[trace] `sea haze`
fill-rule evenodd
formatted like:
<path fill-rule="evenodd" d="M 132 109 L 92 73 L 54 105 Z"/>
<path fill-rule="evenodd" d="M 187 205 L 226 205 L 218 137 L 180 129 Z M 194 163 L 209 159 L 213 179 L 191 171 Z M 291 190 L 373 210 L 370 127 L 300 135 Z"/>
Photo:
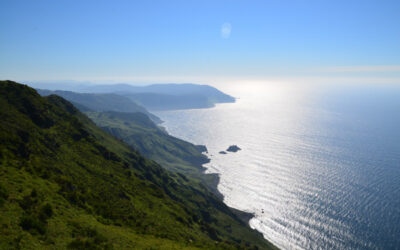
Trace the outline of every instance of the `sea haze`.
<path fill-rule="evenodd" d="M 211 162 L 206 165 L 208 173 L 219 173 L 221 178 L 218 188 L 224 196 L 224 200 L 229 206 L 254 213 L 255 217 L 250 221 L 250 225 L 263 233 L 266 238 L 283 249 L 393 249 L 400 248 L 400 87 L 393 85 L 376 85 L 304 86 L 285 84 L 239 85 L 224 89 L 229 94 L 240 98 L 234 104 L 221 104 L 211 109 L 165 111 L 155 113 L 165 121 L 164 125 L 171 134 L 194 143 L 207 145 Z M 221 154 L 217 153 L 235 143 L 243 149 L 236 153 Z"/>

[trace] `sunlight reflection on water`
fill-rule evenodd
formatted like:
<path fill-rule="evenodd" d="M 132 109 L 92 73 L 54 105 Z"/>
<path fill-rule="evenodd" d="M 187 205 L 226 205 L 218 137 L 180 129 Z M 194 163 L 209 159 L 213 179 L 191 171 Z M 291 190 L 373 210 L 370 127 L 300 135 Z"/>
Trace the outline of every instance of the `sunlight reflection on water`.
<path fill-rule="evenodd" d="M 255 213 L 255 217 L 250 221 L 250 225 L 263 233 L 266 238 L 278 246 L 287 249 L 300 249 L 333 248 L 337 249 L 394 248 L 400 246 L 400 241 L 397 237 L 400 233 L 400 181 L 400 168 L 399 131 L 394 129 L 400 126 L 400 117 L 394 117 L 392 112 L 400 108 L 400 90 L 398 95 L 389 95 L 386 89 L 377 90 L 379 102 L 369 98 L 370 91 L 363 90 L 353 98 L 361 100 L 354 103 L 346 90 L 334 88 L 300 88 L 294 85 L 259 85 L 253 88 L 244 84 L 240 86 L 232 86 L 227 92 L 239 98 L 235 104 L 220 104 L 211 109 L 169 111 L 156 113 L 164 120 L 168 131 L 175 136 L 208 147 L 211 162 L 206 165 L 208 173 L 220 173 L 221 181 L 218 188 L 224 196 L 225 203 L 232 207 Z M 225 155 L 217 153 L 235 143 L 243 150 Z M 356 107 L 364 103 L 381 107 L 363 114 L 364 110 Z M 378 117 L 387 122 L 377 122 Z"/>

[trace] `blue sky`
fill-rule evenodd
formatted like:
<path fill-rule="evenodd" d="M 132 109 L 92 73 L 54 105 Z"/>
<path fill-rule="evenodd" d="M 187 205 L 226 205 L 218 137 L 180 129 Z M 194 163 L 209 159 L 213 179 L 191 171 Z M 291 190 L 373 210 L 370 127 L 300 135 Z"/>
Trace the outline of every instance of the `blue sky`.
<path fill-rule="evenodd" d="M 96 1 L 82 0 L 76 1 L 0 0 L 0 78 L 20 80 L 68 80 L 155 81 L 202 81 L 215 78 L 288 77 L 309 76 L 324 77 L 366 77 L 400 79 L 400 1 L 379 0 L 341 1 L 307 0 L 245 1 Z"/>

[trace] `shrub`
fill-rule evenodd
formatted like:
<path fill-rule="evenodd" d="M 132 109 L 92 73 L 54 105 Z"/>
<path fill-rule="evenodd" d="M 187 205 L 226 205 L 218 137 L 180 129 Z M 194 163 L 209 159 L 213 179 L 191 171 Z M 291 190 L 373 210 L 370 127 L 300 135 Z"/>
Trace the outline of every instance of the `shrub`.
<path fill-rule="evenodd" d="M 99 244 L 94 241 L 90 239 L 80 239 L 80 238 L 74 240 L 68 244 L 68 249 L 87 250 L 97 250 L 104 249 L 109 250 L 113 249 L 112 245 L 109 243 L 103 244 Z"/>
<path fill-rule="evenodd" d="M 53 214 L 53 210 L 51 205 L 47 203 L 48 204 L 46 204 L 41 208 L 39 213 L 39 217 L 42 222 L 46 222 L 48 218 L 49 219 Z"/>
<path fill-rule="evenodd" d="M 98 232 L 95 228 L 87 227 L 81 225 L 75 222 L 70 223 L 74 227 L 72 237 L 76 237 L 76 239 L 72 241 L 68 244 L 68 248 L 71 249 L 111 249 L 113 248 L 111 244 L 109 243 L 107 238 L 106 238 Z"/>
<path fill-rule="evenodd" d="M 20 199 L 18 202 L 21 208 L 25 210 L 25 211 L 29 210 L 33 207 L 35 207 L 38 201 L 30 195 L 27 195 L 23 197 L 21 201 Z"/>
<path fill-rule="evenodd" d="M 8 198 L 8 193 L 6 189 L 4 187 L 0 185 L 0 205 L 1 207 Z"/>
<path fill-rule="evenodd" d="M 46 230 L 45 225 L 38 220 L 34 217 L 32 216 L 26 215 L 22 217 L 19 225 L 21 226 L 23 230 L 30 231 L 36 231 L 40 234 L 42 234 L 42 235 L 46 233 Z"/>

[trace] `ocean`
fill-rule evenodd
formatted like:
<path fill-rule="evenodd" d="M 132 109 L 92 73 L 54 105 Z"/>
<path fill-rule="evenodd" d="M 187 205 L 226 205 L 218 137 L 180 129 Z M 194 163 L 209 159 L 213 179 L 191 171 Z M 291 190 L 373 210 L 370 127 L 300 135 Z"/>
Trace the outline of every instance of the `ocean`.
<path fill-rule="evenodd" d="M 314 84 L 310 85 L 269 83 L 262 84 L 239 83 L 225 86 L 220 89 L 238 99 L 235 103 L 219 104 L 215 108 L 156 112 L 158 116 L 165 121 L 164 125 L 170 134 L 196 144 L 206 145 L 211 162 L 205 165 L 207 173 L 216 173 L 220 175 L 219 191 L 223 194 L 225 203 L 231 207 L 256 214 L 249 222 L 251 227 L 263 233 L 264 237 L 279 247 L 285 249 L 400 249 L 400 85 L 368 84 Z M 235 153 L 219 154 L 231 145 L 237 145 L 242 149 Z"/>

